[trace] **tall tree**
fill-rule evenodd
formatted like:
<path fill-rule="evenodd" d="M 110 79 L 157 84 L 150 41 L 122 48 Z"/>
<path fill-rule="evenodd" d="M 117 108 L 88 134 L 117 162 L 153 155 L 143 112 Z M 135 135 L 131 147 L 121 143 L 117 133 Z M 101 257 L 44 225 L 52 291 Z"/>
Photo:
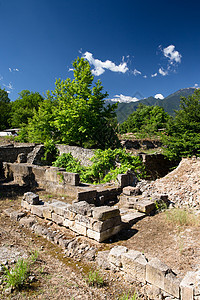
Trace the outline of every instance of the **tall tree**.
<path fill-rule="evenodd" d="M 51 117 L 47 118 L 48 114 L 46 108 L 41 106 L 39 110 L 39 114 L 46 118 L 44 122 L 36 122 L 37 118 L 34 114 L 33 120 L 29 123 L 33 135 L 38 129 L 38 125 L 43 132 L 49 128 L 51 129 L 46 136 L 44 134 L 43 139 L 49 139 L 49 133 L 51 130 L 51 135 L 55 142 L 63 143 L 88 147 L 95 147 L 104 148 L 114 146 L 119 142 L 115 130 L 115 111 L 116 105 L 111 105 L 105 108 L 105 99 L 108 94 L 102 92 L 103 88 L 100 81 L 93 83 L 94 78 L 88 61 L 78 57 L 73 63 L 74 73 L 74 79 L 72 80 L 68 78 L 65 80 L 57 79 L 55 85 L 55 90 L 47 94 L 48 105 L 52 105 L 53 107 Z"/>
<path fill-rule="evenodd" d="M 163 142 L 168 146 L 165 150 L 166 155 L 171 158 L 177 158 L 195 155 L 200 155 L 200 89 L 196 89 L 193 95 L 187 97 L 182 97 L 180 104 L 180 110 L 174 112 L 176 113 L 174 120 L 170 122 L 167 130 L 167 134 L 163 138 Z"/>
<path fill-rule="evenodd" d="M 9 127 L 10 111 L 10 100 L 8 96 L 8 94 L 5 90 L 0 88 L 0 130 L 3 130 Z"/>
<path fill-rule="evenodd" d="M 41 102 L 44 100 L 42 96 L 37 92 L 31 92 L 28 90 L 24 90 L 19 93 L 19 97 L 16 101 L 12 102 L 11 117 L 11 123 L 12 127 L 22 127 L 27 124 L 28 124 L 28 119 L 33 117 L 34 111 L 35 110 L 37 111 Z"/>

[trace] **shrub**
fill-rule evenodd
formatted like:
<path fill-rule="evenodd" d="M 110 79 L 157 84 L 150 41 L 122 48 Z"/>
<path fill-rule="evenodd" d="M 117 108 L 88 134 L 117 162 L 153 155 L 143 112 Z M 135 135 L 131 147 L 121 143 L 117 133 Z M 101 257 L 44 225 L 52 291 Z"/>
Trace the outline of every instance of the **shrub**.
<path fill-rule="evenodd" d="M 28 277 L 29 273 L 29 270 L 28 261 L 21 259 L 19 259 L 14 267 L 10 269 L 5 268 L 5 277 L 6 279 L 7 287 L 18 288 L 23 285 L 26 281 Z"/>
<path fill-rule="evenodd" d="M 86 280 L 89 286 L 102 287 L 104 285 L 104 281 L 103 277 L 99 274 L 99 271 L 95 270 L 97 271 L 91 271 L 89 272 L 87 277 Z"/>

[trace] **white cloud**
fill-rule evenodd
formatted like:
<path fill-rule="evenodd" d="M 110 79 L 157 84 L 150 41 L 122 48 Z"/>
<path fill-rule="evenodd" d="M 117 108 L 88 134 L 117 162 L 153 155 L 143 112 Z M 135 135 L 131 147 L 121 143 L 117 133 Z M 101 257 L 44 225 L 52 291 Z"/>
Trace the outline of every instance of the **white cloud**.
<path fill-rule="evenodd" d="M 68 71 L 70 72 L 75 70 L 73 68 L 69 68 Z"/>
<path fill-rule="evenodd" d="M 155 73 L 151 75 L 151 77 L 155 77 L 159 74 Z"/>
<path fill-rule="evenodd" d="M 147 75 L 145 75 L 142 77 L 146 79 L 147 77 Z"/>
<path fill-rule="evenodd" d="M 163 100 L 164 98 L 165 97 L 161 94 L 157 94 L 153 97 L 156 99 L 159 99 Z"/>
<path fill-rule="evenodd" d="M 133 72 L 134 76 L 141 75 L 142 74 L 139 70 L 135 69 L 134 70 Z"/>
<path fill-rule="evenodd" d="M 104 61 L 104 62 L 98 59 L 94 59 L 93 56 L 93 54 L 89 52 L 85 52 L 83 55 L 84 58 L 88 60 L 90 64 L 94 66 L 94 68 L 92 71 L 93 74 L 97 76 L 99 76 L 105 72 L 105 69 L 115 72 L 125 73 L 129 70 L 127 66 L 127 63 L 123 60 L 121 61 L 123 62 L 118 65 L 109 60 Z"/>
<path fill-rule="evenodd" d="M 168 75 L 168 71 L 167 70 L 165 71 L 162 67 L 160 68 L 159 69 L 159 73 L 163 76 L 164 76 Z"/>
<path fill-rule="evenodd" d="M 3 76 L 0 75 L 0 80 L 3 80 Z"/>
<path fill-rule="evenodd" d="M 12 90 L 13 90 L 13 86 L 11 82 L 7 85 L 5 84 L 2 85 L 5 86 L 7 89 Z"/>
<path fill-rule="evenodd" d="M 199 86 L 196 82 L 194 85 L 194 88 L 199 88 Z"/>
<path fill-rule="evenodd" d="M 169 46 L 163 49 L 163 53 L 165 57 L 169 59 L 170 64 L 179 63 L 181 63 L 181 59 L 182 55 L 177 51 L 175 50 L 175 46 L 173 45 L 169 45 Z"/>
<path fill-rule="evenodd" d="M 13 68 L 13 69 L 9 67 L 9 71 L 12 72 L 19 72 L 19 69 L 17 68 Z"/>
<path fill-rule="evenodd" d="M 126 96 L 122 94 L 118 95 L 115 95 L 114 98 L 108 100 L 110 100 L 116 102 L 127 102 L 125 103 L 133 102 L 137 102 L 139 99 L 135 97 Z"/>

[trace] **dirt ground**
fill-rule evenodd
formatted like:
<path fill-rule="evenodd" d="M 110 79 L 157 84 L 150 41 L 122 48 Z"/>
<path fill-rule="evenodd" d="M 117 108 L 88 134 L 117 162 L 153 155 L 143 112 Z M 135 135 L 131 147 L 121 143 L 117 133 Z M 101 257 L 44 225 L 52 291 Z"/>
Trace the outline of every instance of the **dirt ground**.
<path fill-rule="evenodd" d="M 11 249 L 15 248 L 22 253 L 29 255 L 31 251 L 38 250 L 39 256 L 34 266 L 33 272 L 37 281 L 31 285 L 31 288 L 22 290 L 21 292 L 13 292 L 10 296 L 6 296 L 5 299 L 104 299 L 118 299 L 124 293 L 133 294 L 135 289 L 140 288 L 132 285 L 124 280 L 119 273 L 114 273 L 110 271 L 100 271 L 105 280 L 106 284 L 103 288 L 97 288 L 89 287 L 85 279 L 89 270 L 94 269 L 94 264 L 78 261 L 68 258 L 64 258 L 62 250 L 57 246 L 49 242 L 45 239 L 32 233 L 30 230 L 20 227 L 18 223 L 10 220 L 2 211 L 6 208 L 11 207 L 15 209 L 19 209 L 22 196 L 16 197 L 0 198 L 0 247 L 7 247 L 7 249 Z M 175 271 L 179 277 L 183 277 L 187 271 L 200 269 L 200 232 L 198 226 L 179 226 L 175 224 L 166 222 L 166 213 L 162 212 L 154 216 L 144 218 L 134 225 L 131 229 L 123 231 L 119 234 L 108 241 L 100 244 L 94 241 L 90 241 L 91 245 L 101 250 L 107 250 L 116 245 L 123 245 L 130 249 L 138 250 L 145 254 L 148 259 L 152 257 L 157 257 Z M 53 196 L 41 192 L 39 197 L 45 200 Z M 70 237 L 76 235 L 70 231 L 66 232 Z M 4 300 L 3 292 L 0 297 Z"/>

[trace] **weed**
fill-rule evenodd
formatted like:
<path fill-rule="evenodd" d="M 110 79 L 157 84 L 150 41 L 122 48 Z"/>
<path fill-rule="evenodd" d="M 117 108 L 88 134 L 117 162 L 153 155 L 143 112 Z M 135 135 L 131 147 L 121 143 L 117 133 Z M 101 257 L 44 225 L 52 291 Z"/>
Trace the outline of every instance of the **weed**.
<path fill-rule="evenodd" d="M 180 226 L 197 226 L 199 223 L 199 218 L 192 213 L 187 210 L 175 208 L 170 210 L 169 210 L 165 212 L 167 221 L 177 225 Z"/>
<path fill-rule="evenodd" d="M 32 263 L 33 263 L 37 260 L 39 253 L 36 249 L 35 251 L 31 252 L 31 254 L 30 258 L 29 258 Z"/>
<path fill-rule="evenodd" d="M 28 262 L 27 260 L 19 259 L 14 267 L 10 269 L 6 268 L 4 269 L 7 286 L 8 287 L 17 288 L 17 289 L 25 283 L 28 277 L 29 273 L 29 267 Z"/>
<path fill-rule="evenodd" d="M 129 291 L 128 294 L 124 294 L 117 299 L 120 300 L 139 300 L 139 299 L 136 292 L 132 295 L 134 296 L 129 296 Z"/>
<path fill-rule="evenodd" d="M 160 212 L 166 210 L 168 207 L 166 203 L 162 200 L 158 200 L 160 201 L 155 201 L 155 208 L 157 212 Z"/>
<path fill-rule="evenodd" d="M 99 271 L 95 270 L 97 271 L 91 271 L 89 272 L 87 277 L 86 280 L 89 286 L 102 287 L 104 285 L 104 281 L 103 277 L 99 274 Z"/>

